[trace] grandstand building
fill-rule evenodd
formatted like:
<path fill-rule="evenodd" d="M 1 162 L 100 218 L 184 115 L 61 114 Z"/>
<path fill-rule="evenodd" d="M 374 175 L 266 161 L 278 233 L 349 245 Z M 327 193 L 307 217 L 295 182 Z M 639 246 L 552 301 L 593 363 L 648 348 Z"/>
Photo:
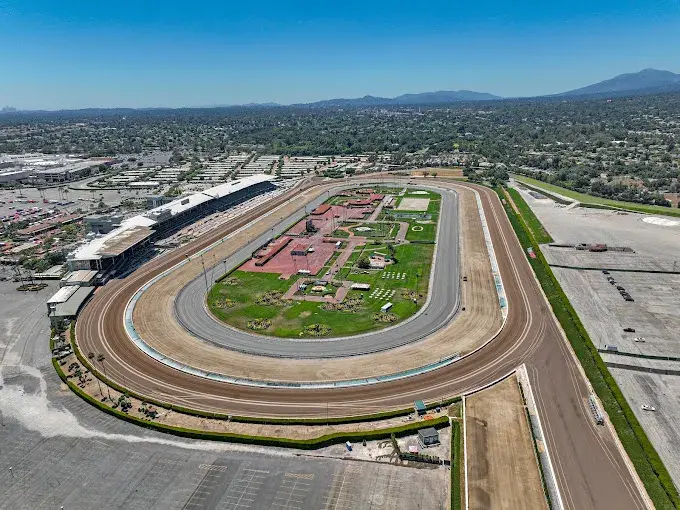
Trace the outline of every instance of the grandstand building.
<path fill-rule="evenodd" d="M 255 175 L 230 182 L 166 203 L 137 216 L 122 221 L 119 226 L 103 235 L 90 234 L 87 242 L 68 255 L 67 260 L 70 270 L 92 270 L 113 273 L 141 251 L 145 250 L 153 243 L 204 217 L 219 211 L 223 211 L 263 193 L 277 189 L 271 181 L 276 177 L 268 175 Z"/>

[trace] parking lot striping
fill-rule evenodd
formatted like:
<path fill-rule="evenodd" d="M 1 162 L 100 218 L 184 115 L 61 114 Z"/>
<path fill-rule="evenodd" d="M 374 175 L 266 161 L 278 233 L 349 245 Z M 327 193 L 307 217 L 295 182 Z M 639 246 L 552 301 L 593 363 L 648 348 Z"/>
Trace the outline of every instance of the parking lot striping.
<path fill-rule="evenodd" d="M 250 504 L 255 501 L 254 497 L 258 496 L 258 491 L 263 483 L 262 479 L 266 478 L 269 471 L 245 468 L 243 476 L 234 482 L 225 495 L 226 500 L 236 500 L 235 502 L 229 501 L 225 501 L 226 508 L 250 508 Z M 246 496 L 253 496 L 252 498 Z"/>
<path fill-rule="evenodd" d="M 355 475 L 359 472 L 359 468 L 355 466 L 348 466 L 343 469 L 342 473 L 336 473 L 334 476 L 329 488 L 329 494 L 325 497 L 326 501 L 325 509 L 341 509 L 352 508 L 351 503 L 352 501 L 348 494 L 344 494 L 344 491 L 351 486 L 351 482 Z M 348 503 L 344 503 L 345 500 L 350 502 Z M 350 481 L 347 480 L 349 474 Z M 334 494 L 335 490 L 338 492 Z"/>
<path fill-rule="evenodd" d="M 292 478 L 296 478 L 303 479 L 312 480 L 316 477 L 315 476 L 314 474 L 292 473 L 285 473 L 285 477 Z"/>
<path fill-rule="evenodd" d="M 281 487 L 274 498 L 271 508 L 291 510 L 299 510 L 304 502 L 305 497 L 311 485 L 310 483 L 301 482 L 297 477 L 292 480 L 288 480 L 284 479 Z"/>
<path fill-rule="evenodd" d="M 200 464 L 197 468 L 212 471 L 219 471 L 224 472 L 228 470 L 227 466 L 216 465 Z"/>

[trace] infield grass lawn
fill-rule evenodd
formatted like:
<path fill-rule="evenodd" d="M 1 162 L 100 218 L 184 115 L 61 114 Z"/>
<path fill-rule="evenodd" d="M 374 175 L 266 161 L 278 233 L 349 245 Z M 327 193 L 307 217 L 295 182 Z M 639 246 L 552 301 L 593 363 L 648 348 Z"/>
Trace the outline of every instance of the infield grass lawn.
<path fill-rule="evenodd" d="M 434 243 L 436 239 L 439 217 L 441 206 L 441 195 L 433 192 L 427 192 L 427 195 L 418 195 L 411 192 L 403 198 L 430 198 L 427 211 L 404 211 L 398 210 L 399 201 L 394 210 L 383 210 L 379 219 L 383 221 L 401 221 L 410 223 L 406 236 L 406 241 L 412 241 L 430 243 Z M 402 215 L 417 215 L 422 214 L 426 216 L 421 219 L 415 218 L 407 218 Z M 416 226 L 416 230 L 412 229 Z"/>
<path fill-rule="evenodd" d="M 591 204 L 629 210 L 636 212 L 648 214 L 657 214 L 671 216 L 680 216 L 680 209 L 675 208 L 641 204 L 607 199 L 584 194 L 528 177 L 517 175 L 512 175 L 516 181 L 550 192 L 556 193 L 568 198 L 578 201 L 585 204 Z"/>
<path fill-rule="evenodd" d="M 217 318 L 237 328 L 250 331 L 247 327 L 248 321 L 262 318 L 271 320 L 272 324 L 268 329 L 257 333 L 280 337 L 296 338 L 300 336 L 306 326 L 314 324 L 325 324 L 331 328 L 330 336 L 346 336 L 385 328 L 396 323 L 378 323 L 372 318 L 386 302 L 392 302 L 393 306 L 390 312 L 396 315 L 399 322 L 413 315 L 424 303 L 427 295 L 434 245 L 426 244 L 410 244 L 396 247 L 396 263 L 390 265 L 383 271 L 352 269 L 353 264 L 364 254 L 368 255 L 375 251 L 388 254 L 385 244 L 370 244 L 355 250 L 339 277 L 346 280 L 371 284 L 371 291 L 350 291 L 346 299 L 360 296 L 363 302 L 358 312 L 326 311 L 321 308 L 322 302 L 294 301 L 290 304 L 281 306 L 258 305 L 254 302 L 259 296 L 268 291 L 286 292 L 294 282 L 297 275 L 288 280 L 280 280 L 278 274 L 235 271 L 230 274 L 230 278 L 238 278 L 238 285 L 229 285 L 222 281 L 213 286 L 208 296 L 209 309 Z M 417 282 L 421 297 L 416 304 L 403 295 L 404 292 L 415 291 Z M 221 308 L 216 306 L 217 301 L 230 299 L 235 305 L 230 308 Z M 380 297 L 371 294 L 379 289 L 383 290 Z"/>

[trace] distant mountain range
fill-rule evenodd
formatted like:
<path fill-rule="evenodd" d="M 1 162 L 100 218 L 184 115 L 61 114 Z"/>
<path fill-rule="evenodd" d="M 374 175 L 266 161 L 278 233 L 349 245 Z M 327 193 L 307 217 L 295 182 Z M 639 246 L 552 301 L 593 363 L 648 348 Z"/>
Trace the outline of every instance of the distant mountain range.
<path fill-rule="evenodd" d="M 580 88 L 557 94 L 538 97 L 547 98 L 585 98 L 630 96 L 669 92 L 680 92 L 680 75 L 669 71 L 645 69 L 636 73 L 622 74 L 607 80 Z M 368 107 L 391 106 L 414 106 L 430 104 L 445 104 L 463 102 L 499 100 L 504 98 L 493 94 L 466 90 L 444 91 L 404 94 L 393 98 L 370 96 L 349 99 L 341 98 L 289 105 L 296 107 L 320 108 L 329 107 Z M 237 106 L 257 108 L 285 106 L 275 103 L 250 103 L 242 105 L 217 105 L 205 106 L 200 108 L 225 108 Z M 136 110 L 123 108 L 113 109 L 94 109 L 78 110 L 82 113 L 92 111 L 122 112 Z M 0 109 L 0 114 L 8 114 L 18 112 L 10 106 Z M 167 108 L 141 108 L 137 110 L 163 110 Z"/>
<path fill-rule="evenodd" d="M 378 97 L 368 95 L 360 98 L 348 99 L 332 99 L 300 104 L 294 106 L 321 107 L 356 107 L 406 105 L 416 105 L 442 103 L 450 103 L 464 101 L 473 101 L 503 99 L 493 94 L 464 90 L 458 91 L 442 91 L 407 94 L 402 95 L 392 98 Z"/>
<path fill-rule="evenodd" d="M 656 93 L 680 91 L 680 75 L 669 71 L 650 69 L 645 69 L 639 72 L 622 74 L 610 79 L 594 84 L 559 94 L 557 96 L 571 97 L 575 96 L 630 95 L 638 95 Z"/>
<path fill-rule="evenodd" d="M 680 75 L 668 71 L 645 69 L 639 72 L 623 74 L 607 80 L 581 88 L 550 96 L 539 96 L 548 98 L 553 97 L 585 97 L 639 95 L 667 92 L 680 92 Z M 493 94 L 464 90 L 458 91 L 442 91 L 413 94 L 406 94 L 392 98 L 369 96 L 352 99 L 332 99 L 310 103 L 299 104 L 294 106 L 317 107 L 359 107 L 405 105 L 442 104 L 466 101 L 499 100 L 504 98 Z"/>

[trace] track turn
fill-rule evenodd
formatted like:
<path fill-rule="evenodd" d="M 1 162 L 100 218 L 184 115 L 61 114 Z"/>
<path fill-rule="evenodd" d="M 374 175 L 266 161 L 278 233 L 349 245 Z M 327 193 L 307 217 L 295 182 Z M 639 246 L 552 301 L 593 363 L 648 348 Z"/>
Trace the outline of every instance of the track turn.
<path fill-rule="evenodd" d="M 114 282 L 99 290 L 83 312 L 76 325 L 77 339 L 81 351 L 103 353 L 107 361 L 107 375 L 116 382 L 141 394 L 193 408 L 245 415 L 276 416 L 341 416 L 409 406 L 417 399 L 438 400 L 443 397 L 474 391 L 506 375 L 523 362 L 528 364 L 542 419 L 547 429 L 548 445 L 557 461 L 556 473 L 568 508 L 644 508 L 644 504 L 624 461 L 607 429 L 596 429 L 589 417 L 585 402 L 589 390 L 550 310 L 496 194 L 487 188 L 468 184 L 451 184 L 475 189 L 480 193 L 510 306 L 506 324 L 500 334 L 484 348 L 452 365 L 417 377 L 356 388 L 309 390 L 253 388 L 215 382 L 176 371 L 147 357 L 130 342 L 124 330 L 122 317 L 128 300 L 142 284 L 174 264 L 188 253 L 197 251 L 225 235 L 225 231 L 213 233 L 144 266 L 124 280 Z M 230 226 L 238 229 L 267 209 L 263 207 L 251 212 Z"/>

